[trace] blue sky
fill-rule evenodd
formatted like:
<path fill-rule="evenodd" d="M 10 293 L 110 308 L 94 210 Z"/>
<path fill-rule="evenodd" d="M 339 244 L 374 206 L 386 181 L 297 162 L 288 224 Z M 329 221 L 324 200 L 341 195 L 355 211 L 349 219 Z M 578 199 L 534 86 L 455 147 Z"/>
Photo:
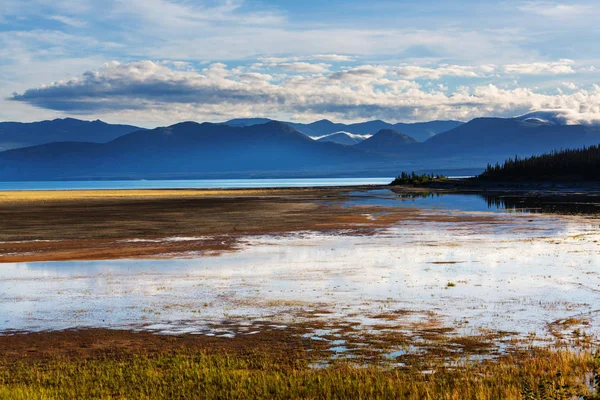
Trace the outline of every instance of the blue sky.
<path fill-rule="evenodd" d="M 0 5 L 0 120 L 28 121 L 67 116 L 151 126 L 167 124 L 183 120 L 220 121 L 235 117 L 266 117 L 302 121 L 324 118 L 340 121 L 356 121 L 379 118 L 392 122 L 443 119 L 467 120 L 479 116 L 511 116 L 537 109 L 557 109 L 571 123 L 600 123 L 600 52 L 598 46 L 600 8 L 592 1 L 381 1 L 334 0 L 330 1 L 207 0 L 1 0 Z"/>

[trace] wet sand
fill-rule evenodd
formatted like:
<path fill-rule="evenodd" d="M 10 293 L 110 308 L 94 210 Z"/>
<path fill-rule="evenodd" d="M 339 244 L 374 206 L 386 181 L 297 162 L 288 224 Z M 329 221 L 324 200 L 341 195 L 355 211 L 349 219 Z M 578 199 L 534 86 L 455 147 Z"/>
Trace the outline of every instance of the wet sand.
<path fill-rule="evenodd" d="M 359 205 L 348 207 L 346 203 L 350 193 L 379 189 L 376 187 L 342 187 L 338 188 L 313 188 L 238 190 L 134 190 L 28 191 L 0 192 L 0 262 L 90 260 L 130 258 L 169 258 L 202 252 L 216 253 L 235 249 L 240 240 L 249 235 L 272 234 L 305 231 L 348 231 L 368 233 L 375 229 L 410 220 L 473 220 L 483 223 L 492 222 L 498 217 L 476 216 L 425 215 L 417 209 Z"/>

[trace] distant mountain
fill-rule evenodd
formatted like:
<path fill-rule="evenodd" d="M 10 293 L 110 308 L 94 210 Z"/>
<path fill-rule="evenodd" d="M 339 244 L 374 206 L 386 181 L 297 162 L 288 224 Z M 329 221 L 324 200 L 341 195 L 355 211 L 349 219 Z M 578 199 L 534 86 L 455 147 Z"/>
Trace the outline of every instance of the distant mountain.
<path fill-rule="evenodd" d="M 355 145 L 354 147 L 361 150 L 369 151 L 384 154 L 405 154 L 409 151 L 414 152 L 419 144 L 419 142 L 413 138 L 395 130 L 389 129 L 382 129 L 371 137 Z"/>
<path fill-rule="evenodd" d="M 440 133 L 445 132 L 460 126 L 465 123 L 451 120 L 446 121 L 436 120 L 435 121 L 416 123 L 399 123 L 395 124 L 390 128 L 402 132 L 407 135 L 412 137 L 421 142 L 425 141 L 430 138 Z"/>
<path fill-rule="evenodd" d="M 99 120 L 93 121 L 85 121 L 69 118 L 29 123 L 7 122 L 0 122 L 0 151 L 55 142 L 73 141 L 103 143 L 110 141 L 125 134 L 141 130 L 142 128 L 126 125 L 118 125 L 108 124 Z"/>
<path fill-rule="evenodd" d="M 301 123 L 285 122 L 296 129 L 300 132 L 308 136 L 314 137 L 318 137 L 332 133 L 343 131 L 349 131 L 345 129 L 347 125 L 340 123 L 335 123 L 325 119 L 306 124 Z"/>
<path fill-rule="evenodd" d="M 350 124 L 336 123 L 324 119 L 309 124 L 285 122 L 307 136 L 316 137 L 322 137 L 329 134 L 336 133 L 341 131 L 359 135 L 374 134 L 383 129 L 391 129 L 403 132 L 419 141 L 424 141 L 433 136 L 439 133 L 444 132 L 464 124 L 458 121 L 435 121 L 416 123 L 402 123 L 392 124 L 379 120 L 368 121 L 359 123 Z M 270 119 L 258 118 L 251 118 L 249 119 L 235 119 L 224 123 L 231 126 L 248 126 L 267 123 Z"/>
<path fill-rule="evenodd" d="M 478 155 L 490 157 L 494 160 L 499 156 L 503 157 L 516 155 L 525 156 L 556 150 L 570 148 L 577 148 L 600 143 L 600 128 L 577 125 L 559 125 L 552 121 L 545 122 L 536 117 L 530 115 L 525 117 L 509 118 L 478 118 L 449 131 L 441 133 L 427 140 L 423 145 L 427 156 L 434 157 L 454 155 L 464 157 L 470 155 Z"/>
<path fill-rule="evenodd" d="M 313 137 L 313 139 L 322 142 L 331 142 L 340 144 L 350 146 L 357 144 L 371 137 L 373 135 L 362 135 L 354 134 L 347 132 L 341 131 L 318 137 Z"/>
<path fill-rule="evenodd" d="M 554 111 L 535 111 L 516 117 L 512 118 L 518 121 L 531 123 L 535 124 L 556 125 L 566 125 L 566 122 L 564 118 L 560 117 L 558 112 Z"/>
<path fill-rule="evenodd" d="M 266 118 L 239 118 L 235 119 L 232 119 L 223 123 L 223 124 L 236 127 L 244 127 L 248 126 L 266 124 L 264 123 L 272 122 L 273 120 Z"/>
<path fill-rule="evenodd" d="M 440 133 L 421 143 L 406 133 L 388 128 L 377 131 L 373 136 L 353 145 L 346 144 L 351 139 L 360 140 L 359 134 L 336 131 L 314 140 L 286 123 L 271 121 L 267 123 L 240 127 L 221 124 L 187 122 L 151 130 L 140 130 L 126 134 L 106 143 L 97 143 L 73 141 L 58 142 L 0 152 L 0 180 L 110 179 L 239 177 L 392 176 L 402 170 L 444 170 L 465 168 L 483 170 L 485 165 L 517 155 L 524 157 L 560 149 L 577 148 L 600 143 L 600 128 L 580 125 L 566 125 L 548 115 L 539 113 L 512 118 L 478 118 L 445 132 Z M 320 129 L 340 125 L 323 120 L 313 124 Z M 103 126 L 108 124 L 72 120 L 68 121 Z M 373 127 L 384 122 L 373 120 Z"/>
<path fill-rule="evenodd" d="M 369 164 L 385 163 L 385 158 L 363 152 L 357 149 L 332 143 L 322 143 L 309 138 L 286 124 L 278 122 L 242 127 L 232 127 L 220 124 L 186 122 L 167 127 L 130 133 L 105 144 L 63 142 L 12 150 L 0 153 L 0 180 L 34 180 L 127 177 L 138 178 L 147 177 L 196 177 L 214 173 L 235 175 L 270 172 L 274 174 L 292 171 L 309 171 L 313 173 L 327 171 L 343 171 L 346 166 L 362 166 Z"/>
<path fill-rule="evenodd" d="M 419 141 L 423 141 L 437 134 L 457 127 L 464 123 L 457 121 L 436 121 L 417 123 L 403 123 L 391 124 L 380 120 L 376 120 L 359 123 L 349 124 L 334 123 L 327 120 L 322 120 L 309 124 L 288 123 L 293 127 L 309 136 L 321 136 L 339 131 L 343 131 L 355 134 L 363 135 L 368 134 L 372 135 L 384 129 L 390 129 L 403 132 Z"/>

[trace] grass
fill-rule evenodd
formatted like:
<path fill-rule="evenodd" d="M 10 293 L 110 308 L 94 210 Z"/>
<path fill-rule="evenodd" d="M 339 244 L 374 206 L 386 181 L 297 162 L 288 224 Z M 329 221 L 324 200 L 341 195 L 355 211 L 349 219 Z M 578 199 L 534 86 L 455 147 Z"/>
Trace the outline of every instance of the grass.
<path fill-rule="evenodd" d="M 264 189 L 96 189 L 88 190 L 34 190 L 12 191 L 0 191 L 0 203 L 5 202 L 24 202 L 47 201 L 67 201 L 93 199 L 103 198 L 104 199 L 113 198 L 117 199 L 128 198 L 172 198 L 206 197 L 213 196 L 239 196 L 269 194 L 274 194 L 282 190 Z"/>
<path fill-rule="evenodd" d="M 211 354 L 201 351 L 192 351 L 154 355 L 109 356 L 89 359 L 54 359 L 0 364 L 0 399 L 71 399 L 75 398 L 130 399 L 212 399 L 235 398 L 240 399 L 287 398 L 318 399 L 474 399 L 571 399 L 577 396 L 587 400 L 596 399 L 589 391 L 586 380 L 594 377 L 600 363 L 592 353 L 556 352 L 539 350 L 503 358 L 497 361 L 462 365 L 455 368 L 432 366 L 431 374 L 412 368 L 390 368 L 341 363 L 322 369 L 311 368 L 303 355 L 276 356 L 265 353 L 234 355 L 225 353 Z"/>

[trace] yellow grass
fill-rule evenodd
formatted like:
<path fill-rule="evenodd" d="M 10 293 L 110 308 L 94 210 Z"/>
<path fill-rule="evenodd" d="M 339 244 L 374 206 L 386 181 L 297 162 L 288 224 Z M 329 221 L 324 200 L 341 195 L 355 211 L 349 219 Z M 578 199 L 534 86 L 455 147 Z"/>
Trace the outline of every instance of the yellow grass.
<path fill-rule="evenodd" d="M 52 360 L 33 364 L 19 362 L 0 365 L 0 399 L 75 399 L 79 398 L 122 399 L 339 399 L 479 400 L 547 400 L 598 399 L 590 390 L 590 381 L 598 367 L 598 360 L 591 354 L 560 352 L 540 352 L 477 365 L 466 364 L 453 368 L 434 367 L 426 374 L 411 368 L 393 369 L 342 364 L 323 369 L 313 369 L 301 360 L 282 360 L 267 354 L 256 354 L 245 357 L 223 354 L 212 355 L 201 352 L 192 352 L 151 357 L 143 356 L 112 358 L 69 360 Z"/>
<path fill-rule="evenodd" d="M 107 198 L 157 198 L 180 197 L 198 197 L 221 196 L 246 196 L 250 195 L 273 194 L 278 191 L 271 189 L 150 189 L 134 190 L 124 189 L 122 190 L 44 190 L 22 191 L 0 191 L 0 202 L 24 202 L 77 200 Z"/>

